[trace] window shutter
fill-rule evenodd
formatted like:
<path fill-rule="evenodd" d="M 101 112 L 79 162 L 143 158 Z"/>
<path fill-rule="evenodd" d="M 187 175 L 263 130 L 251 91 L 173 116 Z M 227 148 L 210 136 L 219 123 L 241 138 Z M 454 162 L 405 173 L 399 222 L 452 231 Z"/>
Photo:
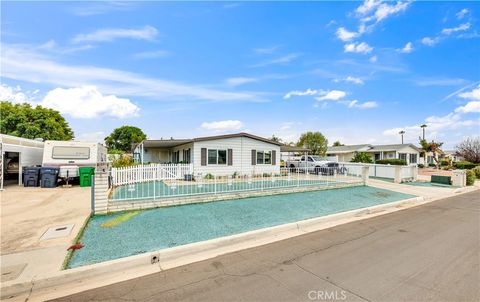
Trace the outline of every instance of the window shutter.
<path fill-rule="evenodd" d="M 256 165 L 256 150 L 251 150 L 251 165 Z"/>
<path fill-rule="evenodd" d="M 207 149 L 205 148 L 201 148 L 201 166 L 206 166 L 207 160 Z"/>
<path fill-rule="evenodd" d="M 233 151 L 232 149 L 228 149 L 227 152 L 227 165 L 231 166 L 232 164 L 233 166 Z"/>
<path fill-rule="evenodd" d="M 272 165 L 276 165 L 276 150 L 272 150 L 271 157 L 272 155 L 271 162 Z"/>

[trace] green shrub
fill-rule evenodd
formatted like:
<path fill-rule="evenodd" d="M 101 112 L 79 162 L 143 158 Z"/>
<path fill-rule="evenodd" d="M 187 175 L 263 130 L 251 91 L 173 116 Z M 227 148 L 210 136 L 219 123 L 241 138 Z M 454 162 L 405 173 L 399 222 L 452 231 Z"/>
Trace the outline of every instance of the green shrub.
<path fill-rule="evenodd" d="M 206 174 L 204 178 L 207 179 L 214 179 L 214 175 L 211 174 L 211 173 L 207 173 L 209 174 Z"/>
<path fill-rule="evenodd" d="M 478 166 L 474 168 L 473 171 L 477 179 L 480 179 L 480 166 Z"/>
<path fill-rule="evenodd" d="M 383 159 L 381 160 L 377 160 L 376 163 L 379 164 L 396 165 L 407 165 L 407 162 L 405 160 L 399 159 Z"/>
<path fill-rule="evenodd" d="M 458 169 L 472 169 L 476 167 L 476 164 L 470 163 L 472 162 L 464 161 L 454 162 L 454 167 Z"/>
<path fill-rule="evenodd" d="M 474 184 L 476 177 L 476 176 L 473 170 L 467 170 L 466 173 L 466 185 L 468 186 L 472 186 Z"/>
<path fill-rule="evenodd" d="M 443 166 L 449 166 L 450 164 L 450 160 L 446 159 L 442 159 L 444 160 L 441 160 L 440 165 Z"/>
<path fill-rule="evenodd" d="M 417 164 L 418 168 L 423 168 L 426 166 L 423 164 L 418 164 L 418 166 Z"/>
<path fill-rule="evenodd" d="M 435 167 L 437 166 L 433 163 L 429 163 L 428 166 L 431 167 Z"/>
<path fill-rule="evenodd" d="M 351 162 L 362 163 L 373 163 L 371 155 L 365 152 L 355 152 L 354 156 L 351 160 Z"/>
<path fill-rule="evenodd" d="M 112 167 L 116 168 L 123 167 L 133 166 L 138 165 L 137 163 L 133 162 L 132 158 L 129 156 L 124 155 L 119 158 L 112 161 Z"/>

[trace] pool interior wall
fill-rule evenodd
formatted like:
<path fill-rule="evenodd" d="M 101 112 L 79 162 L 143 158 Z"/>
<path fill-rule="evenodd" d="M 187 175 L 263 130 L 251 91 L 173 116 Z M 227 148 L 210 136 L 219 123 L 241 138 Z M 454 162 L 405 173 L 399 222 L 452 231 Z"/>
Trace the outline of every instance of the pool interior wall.
<path fill-rule="evenodd" d="M 118 213 L 111 215 L 93 216 L 84 232 L 81 242 L 85 245 L 82 249 L 75 251 L 68 266 L 72 268 L 138 254 L 241 233 L 327 215 L 396 201 L 411 198 L 415 196 L 367 186 L 346 188 L 247 198 L 198 204 L 193 204 L 145 210 L 128 220 L 112 228 L 103 228 L 102 224 L 122 214 Z"/>

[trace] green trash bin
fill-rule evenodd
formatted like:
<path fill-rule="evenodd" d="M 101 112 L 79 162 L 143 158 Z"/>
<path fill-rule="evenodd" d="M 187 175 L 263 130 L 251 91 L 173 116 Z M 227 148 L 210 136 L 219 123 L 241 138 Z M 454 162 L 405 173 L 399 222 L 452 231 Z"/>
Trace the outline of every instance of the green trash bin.
<path fill-rule="evenodd" d="M 93 176 L 94 174 L 95 168 L 93 167 L 80 167 L 79 169 L 80 183 L 80 187 L 90 187 L 91 185 L 92 174 Z"/>

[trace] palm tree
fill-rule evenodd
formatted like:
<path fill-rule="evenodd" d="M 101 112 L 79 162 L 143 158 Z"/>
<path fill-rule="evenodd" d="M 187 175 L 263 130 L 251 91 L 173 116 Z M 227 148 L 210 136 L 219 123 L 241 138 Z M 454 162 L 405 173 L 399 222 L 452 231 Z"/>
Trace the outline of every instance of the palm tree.
<path fill-rule="evenodd" d="M 404 144 L 404 137 L 405 131 L 403 130 L 398 133 L 401 135 L 401 143 Z"/>
<path fill-rule="evenodd" d="M 425 124 L 423 124 L 420 126 L 422 129 L 423 134 L 422 139 L 425 140 L 425 128 L 428 126 Z"/>

